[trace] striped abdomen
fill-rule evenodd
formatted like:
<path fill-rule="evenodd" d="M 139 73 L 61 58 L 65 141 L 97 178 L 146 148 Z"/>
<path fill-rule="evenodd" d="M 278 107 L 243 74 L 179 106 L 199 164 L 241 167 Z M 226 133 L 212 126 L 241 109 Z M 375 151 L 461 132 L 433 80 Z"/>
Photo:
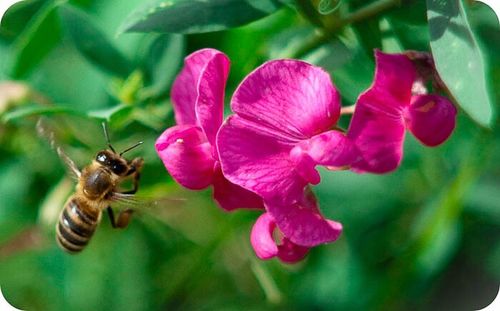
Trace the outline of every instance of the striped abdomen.
<path fill-rule="evenodd" d="M 56 229 L 56 238 L 60 247 L 66 251 L 72 253 L 76 253 L 82 250 L 87 244 L 94 232 L 100 220 L 100 216 L 101 212 L 89 206 L 84 202 L 74 197 L 69 199 L 61 213 L 59 219 Z"/>

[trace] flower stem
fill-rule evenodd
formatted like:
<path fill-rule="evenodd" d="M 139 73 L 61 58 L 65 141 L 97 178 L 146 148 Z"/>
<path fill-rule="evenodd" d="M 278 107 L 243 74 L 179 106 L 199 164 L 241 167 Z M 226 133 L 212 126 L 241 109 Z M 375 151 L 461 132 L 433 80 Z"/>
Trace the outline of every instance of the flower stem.
<path fill-rule="evenodd" d="M 263 264 L 254 258 L 250 259 L 250 266 L 256 278 L 264 292 L 269 302 L 277 306 L 282 300 L 282 294 L 279 289 L 275 281 L 272 276 Z"/>
<path fill-rule="evenodd" d="M 349 24 L 358 22 L 369 18 L 394 7 L 400 5 L 401 0 L 379 0 L 368 5 L 348 15 L 341 21 L 341 25 L 339 28 Z"/>
<path fill-rule="evenodd" d="M 313 37 L 307 41 L 292 54 L 290 58 L 301 58 L 309 52 L 327 42 L 332 38 L 336 31 L 347 25 L 359 22 L 374 16 L 378 15 L 378 14 L 401 4 L 401 0 L 378 0 L 358 10 L 351 13 L 335 22 L 332 26 L 324 29 L 322 33 Z"/>
<path fill-rule="evenodd" d="M 324 24 L 318 15 L 318 12 L 310 0 L 297 0 L 296 3 L 300 11 L 308 21 L 315 25 L 320 27 L 324 27 Z"/>
<path fill-rule="evenodd" d="M 342 115 L 349 114 L 353 114 L 355 109 L 355 104 L 353 105 L 342 107 L 341 108 L 340 114 Z"/>

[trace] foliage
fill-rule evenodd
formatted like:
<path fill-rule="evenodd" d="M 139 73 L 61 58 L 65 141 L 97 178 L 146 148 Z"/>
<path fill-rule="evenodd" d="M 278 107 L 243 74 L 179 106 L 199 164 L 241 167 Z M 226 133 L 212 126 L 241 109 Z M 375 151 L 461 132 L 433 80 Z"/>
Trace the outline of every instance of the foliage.
<path fill-rule="evenodd" d="M 500 77 L 500 27 L 492 11 L 480 2 L 419 0 L 263 1 L 155 1 L 146 10 L 131 0 L 27 0 L 9 8 L 0 25 L 0 284 L 6 299 L 22 310 L 43 310 L 286 309 L 352 310 L 423 309 L 481 309 L 495 296 L 500 278 L 500 207 L 497 193 L 500 179 L 497 107 L 500 102 L 500 89 L 495 85 Z M 340 221 L 345 229 L 338 242 L 313 249 L 304 262 L 294 265 L 257 260 L 250 247 L 249 231 L 259 214 L 251 211 L 222 212 L 210 198 L 210 190 L 196 192 L 182 189 L 169 177 L 153 148 L 154 142 L 163 130 L 174 123 L 168 91 L 187 54 L 203 47 L 214 47 L 228 54 L 232 65 L 226 93 L 228 99 L 246 74 L 268 59 L 294 57 L 313 63 L 327 69 L 343 97 L 342 104 L 349 107 L 372 82 L 374 66 L 373 47 L 390 53 L 416 49 L 432 52 L 438 72 L 446 87 L 441 90 L 461 109 L 454 134 L 442 147 L 426 149 L 407 134 L 403 164 L 396 172 L 382 176 L 341 172 L 334 174 L 322 172 L 322 183 L 313 189 L 326 216 Z M 64 175 L 64 167 L 51 147 L 36 134 L 35 123 L 43 115 L 53 128 L 58 141 L 79 166 L 86 165 L 96 151 L 106 146 L 99 123 L 108 121 L 113 143 L 118 150 L 144 139 L 145 145 L 131 154 L 145 157 L 146 165 L 142 175 L 140 195 L 165 201 L 160 207 L 139 210 L 127 230 L 113 230 L 105 217 L 87 250 L 74 257 L 61 252 L 55 244 L 53 225 L 73 185 Z M 338 126 L 345 127 L 349 119 L 343 116 Z M 15 79 L 21 88 L 3 83 Z"/>

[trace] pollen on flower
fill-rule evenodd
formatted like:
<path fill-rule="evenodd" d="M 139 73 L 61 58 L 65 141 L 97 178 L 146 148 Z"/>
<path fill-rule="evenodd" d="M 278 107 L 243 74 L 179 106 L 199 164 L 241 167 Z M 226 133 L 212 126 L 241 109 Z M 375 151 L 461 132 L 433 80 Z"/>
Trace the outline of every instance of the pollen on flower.
<path fill-rule="evenodd" d="M 184 144 L 184 140 L 182 138 L 178 138 L 176 141 L 176 143 L 182 144 L 183 142 Z"/>
<path fill-rule="evenodd" d="M 421 79 L 419 79 L 415 81 L 412 86 L 412 94 L 417 95 L 423 95 L 428 94 L 428 91 L 423 80 Z"/>
<path fill-rule="evenodd" d="M 417 111 L 426 113 L 427 112 L 428 112 L 437 104 L 433 101 L 429 101 L 429 102 L 422 106 L 416 109 Z"/>

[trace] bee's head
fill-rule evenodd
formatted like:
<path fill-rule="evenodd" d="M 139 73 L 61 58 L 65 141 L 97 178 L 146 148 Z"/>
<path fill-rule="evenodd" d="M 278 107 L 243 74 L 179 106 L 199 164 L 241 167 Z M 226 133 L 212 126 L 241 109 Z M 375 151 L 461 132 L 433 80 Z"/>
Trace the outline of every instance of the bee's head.
<path fill-rule="evenodd" d="M 122 176 L 126 175 L 129 170 L 129 162 L 122 157 L 123 154 L 141 145 L 143 142 L 141 141 L 137 143 L 126 149 L 118 154 L 113 147 L 110 142 L 109 136 L 105 121 L 102 124 L 106 142 L 108 146 L 109 150 L 104 150 L 99 152 L 96 157 L 96 162 L 110 169 L 113 173 L 117 175 Z"/>
<path fill-rule="evenodd" d="M 104 150 L 97 153 L 96 158 L 95 157 L 96 162 L 108 168 L 115 174 L 121 176 L 125 175 L 127 173 L 128 167 L 126 160 L 119 155 L 110 150 Z"/>

